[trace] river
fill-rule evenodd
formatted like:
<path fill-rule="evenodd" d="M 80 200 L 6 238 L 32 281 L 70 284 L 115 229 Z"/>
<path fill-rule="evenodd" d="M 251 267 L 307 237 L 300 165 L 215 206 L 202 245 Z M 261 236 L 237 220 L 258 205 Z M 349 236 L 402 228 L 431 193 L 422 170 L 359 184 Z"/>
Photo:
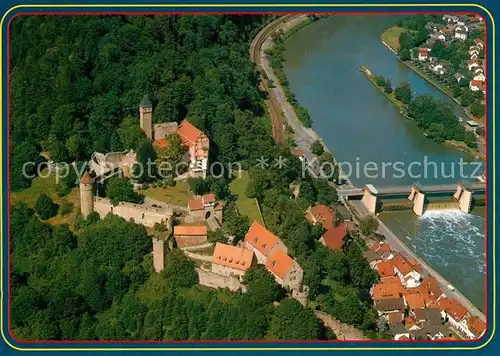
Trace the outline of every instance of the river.
<path fill-rule="evenodd" d="M 422 132 L 412 121 L 405 119 L 391 103 L 359 72 L 360 65 L 364 64 L 374 73 L 390 79 L 393 86 L 407 80 L 415 94 L 428 94 L 449 102 L 458 116 L 465 116 L 461 107 L 398 60 L 395 55 L 380 42 L 380 34 L 399 19 L 395 16 L 383 15 L 338 15 L 330 18 L 323 19 L 300 30 L 287 40 L 284 68 L 296 98 L 309 112 L 313 121 L 313 127 L 334 155 L 342 164 L 342 168 L 356 187 L 371 183 L 377 186 L 409 185 L 416 181 L 425 184 L 454 183 L 463 179 L 472 180 L 483 171 L 481 162 L 474 162 L 471 157 L 451 147 L 439 144 L 423 136 Z M 391 213 L 382 213 L 381 218 L 412 249 L 452 283 L 479 308 L 484 310 L 484 234 L 485 228 L 484 207 L 469 215 L 452 212 L 428 212 L 418 219 L 411 212 Z"/>

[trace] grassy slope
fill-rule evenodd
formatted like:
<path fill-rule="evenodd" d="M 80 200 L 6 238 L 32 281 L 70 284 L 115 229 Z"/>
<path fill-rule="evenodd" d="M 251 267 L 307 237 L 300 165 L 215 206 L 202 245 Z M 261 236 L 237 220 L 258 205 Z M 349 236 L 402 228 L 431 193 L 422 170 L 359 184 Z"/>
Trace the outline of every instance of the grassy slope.
<path fill-rule="evenodd" d="M 248 198 L 246 194 L 246 189 L 249 183 L 249 177 L 248 172 L 242 171 L 239 177 L 234 179 L 229 185 L 231 193 L 237 196 L 236 205 L 240 213 L 249 217 L 250 223 L 257 221 L 262 224 L 263 222 L 258 208 L 255 199 Z"/>

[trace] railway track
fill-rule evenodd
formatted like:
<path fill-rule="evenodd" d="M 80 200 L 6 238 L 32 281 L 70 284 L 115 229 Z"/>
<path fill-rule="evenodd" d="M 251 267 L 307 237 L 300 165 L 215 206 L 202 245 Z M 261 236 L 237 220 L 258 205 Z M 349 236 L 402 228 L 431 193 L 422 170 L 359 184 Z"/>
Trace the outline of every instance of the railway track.
<path fill-rule="evenodd" d="M 279 143 L 284 140 L 284 123 L 281 106 L 278 102 L 274 93 L 268 85 L 263 71 L 261 67 L 261 49 L 265 41 L 269 37 L 284 23 L 298 15 L 286 15 L 275 20 L 264 27 L 256 36 L 253 40 L 250 47 L 250 56 L 252 61 L 259 67 L 260 77 L 260 84 L 259 86 L 261 90 L 266 92 L 268 96 L 265 102 L 268 109 L 272 125 L 273 138 Z"/>

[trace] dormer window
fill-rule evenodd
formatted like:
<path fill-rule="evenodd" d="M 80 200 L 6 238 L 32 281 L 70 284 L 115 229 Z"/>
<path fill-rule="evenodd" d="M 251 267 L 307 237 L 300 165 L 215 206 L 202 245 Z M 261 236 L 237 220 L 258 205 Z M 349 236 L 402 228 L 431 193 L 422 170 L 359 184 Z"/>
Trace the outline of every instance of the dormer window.
<path fill-rule="evenodd" d="M 259 238 L 257 237 L 255 237 L 254 240 L 255 243 L 257 243 Z"/>
<path fill-rule="evenodd" d="M 275 266 L 276 265 L 276 261 L 272 261 L 272 265 Z"/>
<path fill-rule="evenodd" d="M 267 244 L 263 244 L 262 247 L 262 248 L 266 248 Z"/>

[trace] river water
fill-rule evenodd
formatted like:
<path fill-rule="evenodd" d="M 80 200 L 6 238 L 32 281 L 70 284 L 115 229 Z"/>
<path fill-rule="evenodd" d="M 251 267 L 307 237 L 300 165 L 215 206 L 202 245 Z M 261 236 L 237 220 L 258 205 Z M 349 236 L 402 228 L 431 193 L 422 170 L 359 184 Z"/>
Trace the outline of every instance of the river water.
<path fill-rule="evenodd" d="M 429 94 L 450 103 L 458 116 L 465 116 L 461 107 L 398 60 L 394 54 L 381 43 L 380 36 L 384 29 L 396 23 L 399 17 L 384 15 L 338 15 L 309 25 L 290 37 L 286 44 L 285 69 L 292 90 L 301 104 L 308 109 L 313 121 L 313 127 L 334 155 L 342 164 L 342 168 L 356 187 L 371 183 L 377 186 L 409 185 L 416 181 L 425 184 L 454 183 L 462 179 L 473 180 L 483 169 L 467 155 L 451 147 L 436 143 L 424 137 L 422 132 L 412 121 L 405 119 L 391 103 L 358 71 L 362 63 L 376 74 L 390 79 L 393 86 L 407 80 L 415 94 Z M 456 212 L 428 212 L 419 219 L 410 212 L 382 213 L 381 218 L 412 249 L 452 283 L 480 309 L 484 309 L 484 233 L 485 229 L 484 208 L 474 210 L 474 214 L 463 214 Z"/>

